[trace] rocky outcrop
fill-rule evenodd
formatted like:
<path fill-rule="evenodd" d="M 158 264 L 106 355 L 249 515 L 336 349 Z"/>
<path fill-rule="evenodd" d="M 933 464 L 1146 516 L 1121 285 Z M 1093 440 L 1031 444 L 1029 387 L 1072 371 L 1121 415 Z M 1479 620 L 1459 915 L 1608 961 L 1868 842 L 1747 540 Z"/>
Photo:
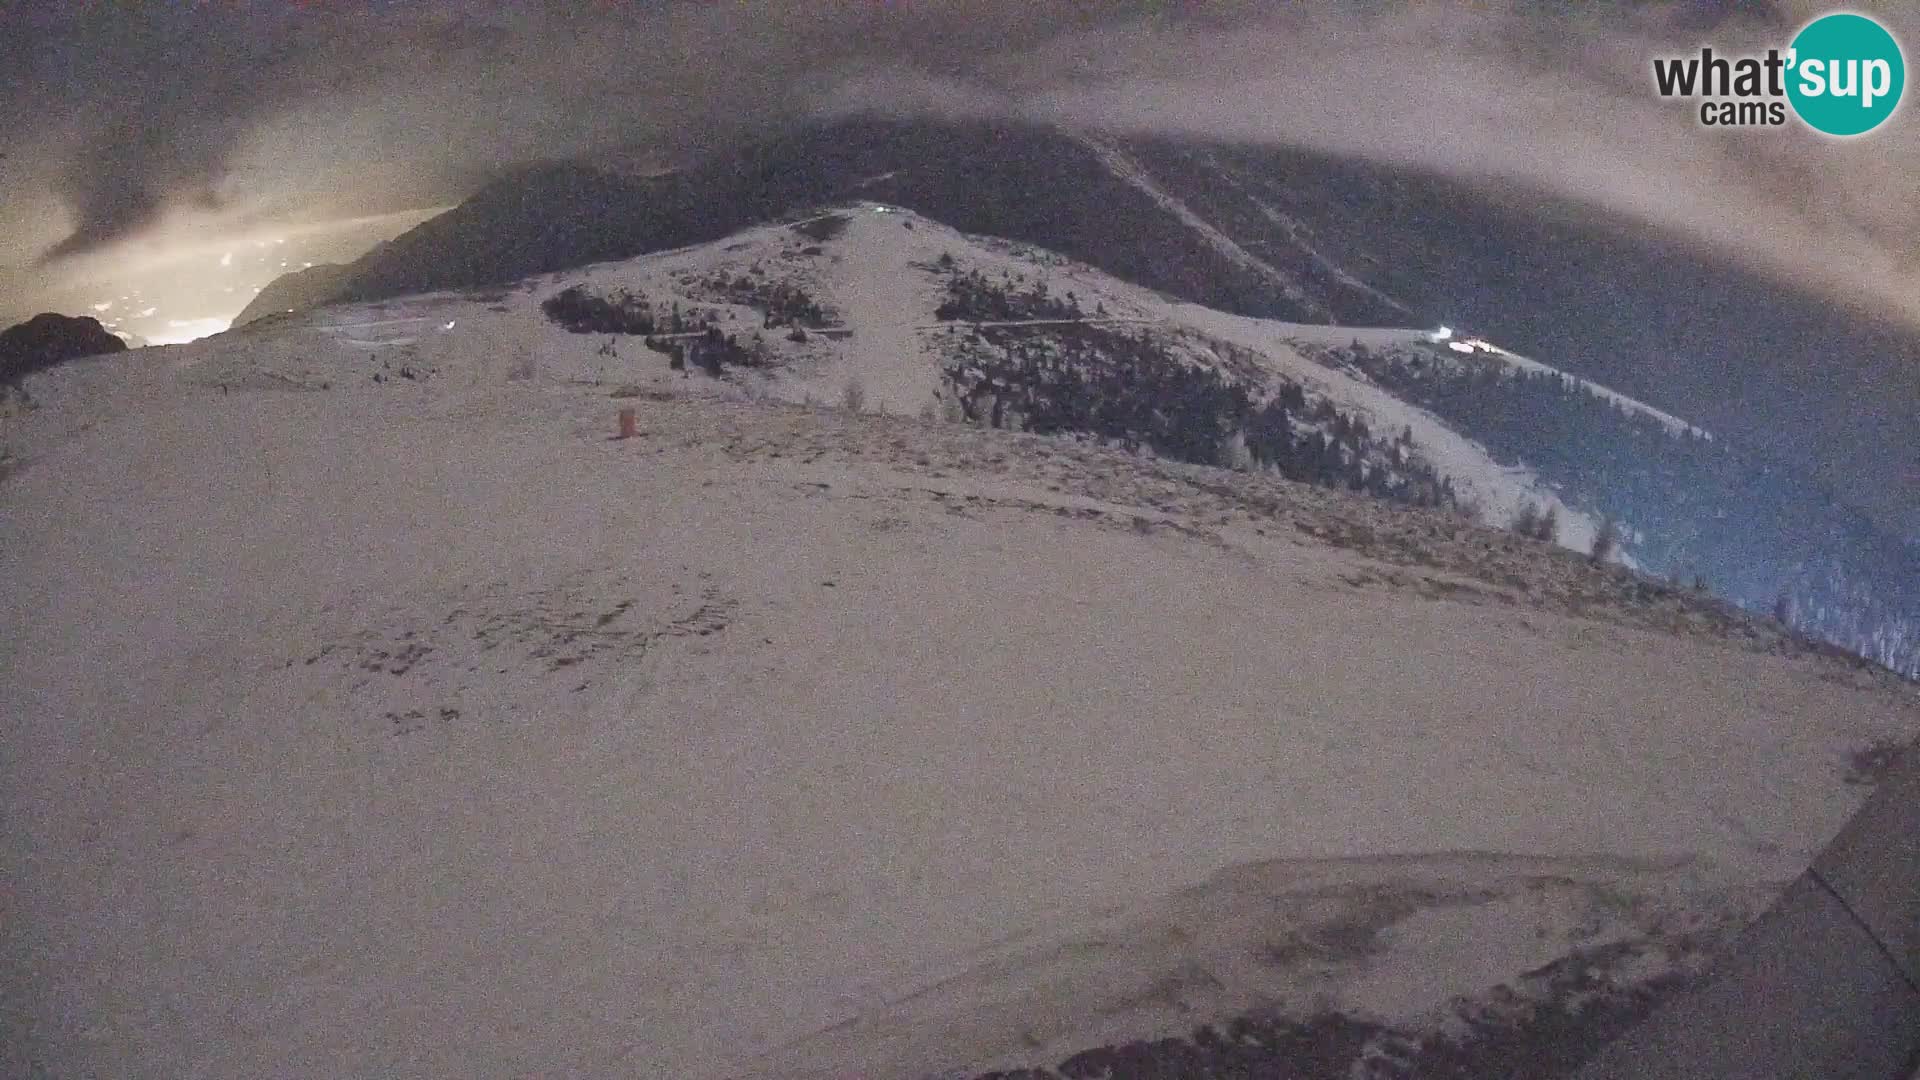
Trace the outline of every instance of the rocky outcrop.
<path fill-rule="evenodd" d="M 105 329 L 99 321 L 87 316 L 71 317 L 53 313 L 44 313 L 0 332 L 0 383 L 13 383 L 26 375 L 75 358 L 124 351 L 127 347 L 126 343 Z"/>

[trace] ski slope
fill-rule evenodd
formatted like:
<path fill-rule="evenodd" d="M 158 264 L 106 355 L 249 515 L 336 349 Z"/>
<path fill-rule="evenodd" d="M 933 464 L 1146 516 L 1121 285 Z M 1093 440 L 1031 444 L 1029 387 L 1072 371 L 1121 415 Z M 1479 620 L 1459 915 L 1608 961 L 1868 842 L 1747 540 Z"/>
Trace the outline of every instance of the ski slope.
<path fill-rule="evenodd" d="M 1253 350 L 1270 374 L 1296 381 L 1381 431 L 1412 430 L 1416 455 L 1451 479 L 1464 500 L 1488 525 L 1506 525 L 1527 505 L 1557 510 L 1562 545 L 1585 552 L 1600 525 L 1523 466 L 1501 466 L 1479 443 L 1367 382 L 1308 359 L 1291 347 L 1296 343 L 1385 347 L 1425 342 L 1428 330 L 1332 327 L 1235 316 L 1165 297 L 1044 250 L 960 233 L 904 209 L 866 201 L 795 222 L 755 227 L 718 242 L 533 279 L 484 302 L 452 293 L 289 316 L 275 325 L 306 340 L 324 339 L 322 357 L 356 349 L 376 355 L 407 346 L 416 360 L 477 350 L 507 357 L 524 377 L 669 386 L 685 382 L 632 341 L 612 343 L 616 356 L 601 355 L 606 338 L 568 334 L 541 317 L 537 302 L 571 284 L 603 296 L 625 290 L 647 295 L 663 308 L 673 304 L 715 312 L 724 330 L 745 337 L 756 334 L 776 361 L 766 372 L 729 374 L 729 392 L 779 400 L 838 402 L 849 384 L 859 384 L 870 409 L 905 415 L 940 406 L 940 366 L 958 334 L 986 326 L 1058 326 L 1061 320 L 939 321 L 933 315 L 944 296 L 944 273 L 977 270 L 988 277 L 1045 281 L 1053 295 L 1077 294 L 1092 325 L 1142 329 L 1199 362 L 1219 362 L 1211 341 Z M 751 272 L 764 281 L 794 285 L 819 298 L 832 313 L 836 329 L 799 344 L 785 340 L 784 331 L 762 329 L 760 312 L 745 304 L 718 302 L 696 284 L 717 274 L 730 277 Z M 1575 379 L 1589 391 L 1680 430 L 1685 422 L 1598 385 Z M 825 241 L 798 230 L 826 218 L 845 218 L 845 231 Z M 1518 368 L 1563 373 L 1502 351 L 1499 357 Z M 944 255 L 953 271 L 936 265 Z"/>
<path fill-rule="evenodd" d="M 1920 732 L 1913 695 L 1686 595 L 1644 593 L 1618 571 L 1460 522 L 1249 474 L 1175 465 L 1084 444 L 914 419 L 937 347 L 926 311 L 861 308 L 855 289 L 903 305 L 938 295 L 913 267 L 944 249 L 989 266 L 1032 258 L 876 213 L 807 257 L 775 226 L 711 247 L 561 275 L 495 294 L 430 296 L 273 319 L 203 342 L 64 367 L 28 379 L 33 405 L 0 418 L 11 470 L 0 482 L 0 856 L 7 1075 L 905 1077 L 1046 1064 L 1109 1041 L 1177 1031 L 1280 1000 L 1419 1030 L 1442 1030 L 1456 995 L 1485 997 L 1583 949 L 1611 986 L 1688 973 L 1827 840 L 1865 793 L 1842 777 L 1861 746 Z M 725 255 L 808 274 L 854 336 L 786 344 L 791 367 L 741 384 L 670 372 L 659 354 L 552 327 L 537 304 L 569 282 L 676 290 Z M 1059 279 L 1122 317 L 1163 318 L 1297 366 L 1271 326 L 1210 318 L 1060 264 Z M 855 376 L 893 416 L 790 404 Z M 1362 406 L 1390 409 L 1323 371 L 1298 370 Z M 1275 941 L 1311 944 L 1304 965 L 1276 961 Z M 635 409 L 637 437 L 613 439 L 618 408 Z"/>
<path fill-rule="evenodd" d="M 481 351 L 534 377 L 594 383 L 626 382 L 665 387 L 686 383 L 632 340 L 612 343 L 616 356 L 601 355 L 605 337 L 569 334 L 544 320 L 537 302 L 572 284 L 602 296 L 625 290 L 646 295 L 661 309 L 673 304 L 715 312 L 722 328 L 746 338 L 756 334 L 777 361 L 767 371 L 729 374 L 725 391 L 778 400 L 838 402 L 851 382 L 860 385 L 870 409 L 908 416 L 938 405 L 942 363 L 955 338 L 978 324 L 935 319 L 946 279 L 937 262 L 945 255 L 956 272 L 977 271 L 992 279 L 1044 281 L 1054 296 L 1077 295 L 1091 324 L 1140 329 L 1197 362 L 1220 362 L 1214 343 L 1229 343 L 1257 353 L 1267 373 L 1298 382 L 1381 431 L 1413 430 L 1416 454 L 1443 472 L 1488 524 L 1504 525 L 1526 504 L 1559 509 L 1565 545 L 1584 551 L 1598 525 L 1523 468 L 1501 466 L 1481 446 L 1430 415 L 1366 383 L 1302 357 L 1290 344 L 1330 329 L 1239 317 L 1176 301 L 1036 248 L 961 234 L 901 208 L 862 202 L 833 215 L 847 219 L 844 233 L 822 242 L 795 230 L 812 220 L 753 228 L 719 242 L 535 279 L 489 302 L 448 294 L 295 315 L 276 325 L 282 339 L 315 342 L 327 364 L 357 348 L 399 367 L 404 358 L 386 355 L 402 344 L 419 365 L 434 366 L 434 357 Z M 791 343 L 782 330 L 762 330 L 760 312 L 746 305 L 716 301 L 696 284 L 715 275 L 748 275 L 801 288 L 824 303 L 840 331 Z M 1412 339 L 1415 330 L 1339 330 L 1340 339 L 1394 343 Z M 1059 320 L 1015 320 L 1013 324 L 1047 328 Z"/>

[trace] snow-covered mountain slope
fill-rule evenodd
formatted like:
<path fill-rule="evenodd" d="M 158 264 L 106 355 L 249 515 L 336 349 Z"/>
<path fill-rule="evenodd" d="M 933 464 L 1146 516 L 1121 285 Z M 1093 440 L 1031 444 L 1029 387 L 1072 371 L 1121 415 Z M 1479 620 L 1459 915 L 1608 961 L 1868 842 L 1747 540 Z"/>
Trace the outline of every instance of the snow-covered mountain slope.
<path fill-rule="evenodd" d="M 745 226 L 844 199 L 867 198 L 909 207 L 965 230 L 1038 245 L 1177 298 L 1241 315 L 1368 325 L 1466 325 L 1501 346 L 1515 376 L 1550 375 L 1513 355 L 1536 357 L 1586 381 L 1613 387 L 1662 411 L 1670 435 L 1684 421 L 1712 431 L 1741 463 L 1673 474 L 1661 441 L 1626 442 L 1579 428 L 1538 427 L 1501 459 L 1533 468 L 1590 522 L 1607 514 L 1628 518 L 1629 560 L 1763 610 L 1781 609 L 1807 629 L 1911 674 L 1920 670 L 1920 549 L 1894 539 L 1914 532 L 1907 462 L 1916 408 L 1900 395 L 1914 332 L 1682 246 L 1648 228 L 1587 209 L 1398 168 L 1283 149 L 1069 131 L 1052 125 L 847 116 L 789 129 L 645 176 L 584 161 L 546 165 L 491 184 L 463 204 L 358 259 L 331 297 L 369 300 L 443 288 L 498 284 L 536 273 L 715 240 Z M 1628 450 L 1621 469 L 1588 459 L 1566 476 L 1569 453 Z M 1331 463 L 1296 453 L 1298 476 L 1338 473 Z M 1473 426 L 1453 416 L 1455 427 L 1487 446 L 1500 422 Z M 1678 482 L 1646 491 L 1634 474 L 1666 471 Z"/>
<path fill-rule="evenodd" d="M 1249 465 L 1406 501 L 1457 505 L 1490 525 L 1511 523 L 1535 508 L 1554 516 L 1559 543 L 1586 552 L 1611 517 L 1620 561 L 1715 591 L 1908 674 L 1920 671 L 1920 549 L 1903 548 L 1806 480 L 1661 409 L 1483 341 L 1433 341 L 1431 329 L 1330 327 L 1251 318 L 1181 303 L 1032 246 L 963 235 L 901 208 L 868 202 L 674 251 L 531 280 L 509 289 L 337 307 L 327 313 L 273 317 L 274 334 L 324 342 L 305 362 L 355 353 L 386 365 L 386 378 L 438 372 L 434 355 L 463 355 L 484 339 L 493 367 L 463 378 L 556 378 L 682 386 L 706 369 L 716 389 L 791 400 L 839 401 L 852 385 L 875 407 L 1140 444 L 1188 461 Z M 573 310 L 549 318 L 543 311 L 571 288 Z M 221 378 L 276 378 L 251 369 Z"/>
<path fill-rule="evenodd" d="M 72 364 L 31 376 L 0 425 L 11 468 L 0 482 L 0 918 L 6 1075 L 925 1076 L 1053 1064 L 1110 1043 L 1238 1018 L 1329 1078 L 1465 1030 L 1470 1046 L 1578 1053 L 1607 1007 L 1626 1014 L 1687 978 L 1858 806 L 1879 750 L 1920 730 L 1912 689 L 1707 599 L 1438 511 L 1077 441 L 924 418 L 953 329 L 929 310 L 886 320 L 844 291 L 890 275 L 891 305 L 952 299 L 952 273 L 1036 272 L 1194 363 L 1292 378 L 1350 410 L 1371 408 L 1363 383 L 1266 343 L 1259 324 L 1191 324 L 1176 305 L 1026 251 L 982 245 L 870 207 L 845 224 L 756 230 L 721 245 L 534 282 L 496 295 L 440 295 L 268 320 L 206 342 Z M 541 307 L 572 285 L 646 293 L 649 318 L 717 319 L 763 335 L 761 365 L 682 373 L 635 335 L 567 333 Z M 752 398 L 840 397 L 855 378 L 892 417 Z M 793 291 L 712 283 L 755 262 Z M 1057 335 L 1042 360 L 1068 366 L 1069 350 L 1116 339 Z M 761 307 L 817 324 L 796 342 Z"/>
<path fill-rule="evenodd" d="M 1920 548 L 1901 542 L 1795 470 L 1650 406 L 1485 342 L 1436 342 L 1408 332 L 1372 331 L 1351 336 L 1327 330 L 1293 339 L 1308 358 L 1362 380 L 1467 432 L 1504 464 L 1526 464 L 1565 501 L 1618 523 L 1624 551 L 1640 568 L 1677 579 L 1694 579 L 1755 611 L 1769 611 L 1803 630 L 1910 676 L 1920 675 Z"/>
<path fill-rule="evenodd" d="M 1835 484 L 1839 501 L 1864 509 L 1895 536 L 1916 528 L 1906 464 L 1920 404 L 1905 373 L 1920 342 L 1913 331 L 1682 244 L 1661 232 L 1589 207 L 1545 202 L 1525 192 L 1290 148 L 1099 135 L 1119 159 L 1089 148 L 1085 135 L 1041 124 L 852 116 L 786 129 L 688 161 L 677 171 L 645 178 L 583 161 L 546 166 L 491 184 L 462 205 L 363 257 L 335 298 L 364 300 L 510 281 L 527 275 L 716 239 L 744 226 L 824 203 L 866 197 L 906 206 L 962 229 L 1039 245 L 1183 299 L 1239 314 L 1360 325 L 1466 325 L 1498 344 L 1638 397 L 1791 466 L 1791 482 L 1809 490 Z"/>
<path fill-rule="evenodd" d="M 1324 325 L 1296 326 L 1292 340 L 1330 346 L 1359 345 L 1376 349 L 1411 346 L 1442 345 L 1447 351 L 1431 350 L 1436 359 L 1459 366 L 1481 357 L 1491 357 L 1520 372 L 1554 378 L 1616 407 L 1626 414 L 1651 418 L 1673 436 L 1687 435 L 1711 441 L 1713 434 L 1699 426 L 1615 390 L 1479 339 L 1461 339 L 1456 335 L 1442 336 L 1439 330 L 1419 330 L 1408 328 L 1354 328 Z"/>
<path fill-rule="evenodd" d="M 1448 480 L 1458 501 L 1492 524 L 1505 524 L 1525 503 L 1556 508 L 1564 543 L 1583 550 L 1596 524 L 1519 466 L 1500 466 L 1473 441 L 1361 379 L 1303 357 L 1292 342 L 1315 339 L 1325 328 L 1232 316 L 1172 300 L 1037 248 L 962 234 L 898 207 L 865 203 L 783 224 L 757 227 L 711 244 L 539 278 L 476 300 L 455 295 L 336 307 L 270 322 L 275 340 L 326 343 L 282 375 L 310 381 L 316 368 L 357 349 L 392 371 L 440 372 L 439 356 L 488 353 L 487 379 L 514 365 L 527 377 L 671 386 L 697 378 L 623 333 L 567 333 L 538 309 L 564 288 L 578 288 L 587 301 L 629 303 L 647 315 L 663 350 L 697 335 L 688 327 L 712 327 L 736 348 L 714 374 L 741 392 L 791 401 L 839 401 L 852 383 L 872 409 L 908 415 L 982 405 L 982 422 L 994 422 L 980 394 L 1014 405 L 1013 374 L 990 367 L 1005 355 L 1063 349 L 1062 337 L 1114 368 L 1133 363 L 1120 353 L 1136 342 L 1179 365 L 1219 373 L 1267 400 L 1286 383 L 1302 388 L 1308 407 L 1324 402 L 1384 439 L 1350 438 L 1346 457 L 1386 476 L 1395 474 L 1396 456 Z M 209 347 L 243 357 L 250 372 L 261 363 L 248 337 Z M 202 369 L 202 378 L 249 378 L 213 362 Z M 1302 436 L 1332 428 L 1298 409 Z M 961 310 L 967 303 L 1008 304 L 1005 312 Z M 1415 333 L 1359 330 L 1356 337 Z M 956 302 L 970 280 L 980 287 Z"/>

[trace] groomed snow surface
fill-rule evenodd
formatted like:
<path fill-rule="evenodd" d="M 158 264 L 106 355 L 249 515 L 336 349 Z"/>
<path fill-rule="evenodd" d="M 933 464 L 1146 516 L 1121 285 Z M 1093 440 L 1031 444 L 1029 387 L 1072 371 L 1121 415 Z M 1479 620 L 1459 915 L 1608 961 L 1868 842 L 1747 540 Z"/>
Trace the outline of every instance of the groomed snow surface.
<path fill-rule="evenodd" d="M 571 274 L 528 290 L 322 311 L 188 346 L 69 366 L 28 380 L 36 406 L 1 419 L 11 471 L 0 483 L 0 788 L 6 1076 L 968 1076 L 1270 1007 L 1327 1009 L 1398 1024 L 1442 1024 L 1453 995 L 1485 994 L 1577 949 L 1620 946 L 1607 976 L 1630 985 L 1698 966 L 1700 942 L 1739 924 L 1828 839 L 1868 790 L 1842 778 L 1860 747 L 1920 731 L 1912 694 L 1826 658 L 1767 654 L 1767 640 L 1680 597 L 1618 607 L 1627 578 L 1494 532 L 1264 478 L 1159 463 L 1065 441 L 741 398 L 624 341 L 613 358 L 539 320 L 535 306 Z M 859 375 L 882 405 L 911 413 L 931 385 L 898 326 L 770 388 L 795 398 Z M 822 288 L 849 319 L 922 287 L 854 228 Z M 671 274 L 678 254 L 585 277 Z M 852 294 L 866 274 L 896 274 L 893 293 Z M 611 440 L 620 407 L 636 409 L 637 438 Z M 1257 329 L 1219 316 L 1211 331 L 1252 342 Z"/>

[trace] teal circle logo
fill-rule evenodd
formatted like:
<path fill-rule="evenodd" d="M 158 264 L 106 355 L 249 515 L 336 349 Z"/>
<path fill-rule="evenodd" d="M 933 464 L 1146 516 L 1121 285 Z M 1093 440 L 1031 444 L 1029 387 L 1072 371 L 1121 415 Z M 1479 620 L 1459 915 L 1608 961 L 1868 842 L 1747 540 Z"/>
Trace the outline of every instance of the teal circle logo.
<path fill-rule="evenodd" d="M 1880 23 L 1859 14 L 1837 13 L 1820 17 L 1805 26 L 1791 43 L 1787 94 L 1796 113 L 1812 128 L 1830 135 L 1846 137 L 1867 133 L 1884 123 L 1898 107 L 1904 91 L 1905 63 L 1899 44 Z"/>

